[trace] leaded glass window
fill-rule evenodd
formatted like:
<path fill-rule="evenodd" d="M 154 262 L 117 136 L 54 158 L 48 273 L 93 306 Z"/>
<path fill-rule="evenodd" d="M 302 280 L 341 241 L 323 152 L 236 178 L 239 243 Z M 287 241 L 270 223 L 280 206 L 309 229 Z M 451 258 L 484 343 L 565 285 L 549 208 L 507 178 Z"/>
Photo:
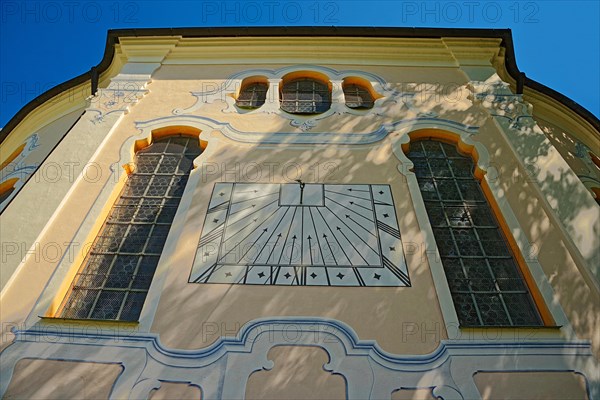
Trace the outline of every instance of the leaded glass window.
<path fill-rule="evenodd" d="M 368 90 L 362 86 L 354 84 L 350 84 L 348 85 L 344 85 L 343 89 L 345 98 L 346 106 L 350 108 L 357 109 L 369 109 L 373 107 L 374 103 L 373 98 Z"/>
<path fill-rule="evenodd" d="M 138 319 L 159 259 L 191 170 L 193 160 L 201 153 L 197 139 L 179 136 L 154 141 L 149 147 L 136 152 L 134 172 L 129 176 L 125 186 L 93 244 L 84 263 L 84 267 L 75 277 L 71 292 L 65 301 L 61 317 L 66 318 L 134 321 Z"/>
<path fill-rule="evenodd" d="M 243 87 L 237 99 L 236 105 L 241 108 L 251 109 L 255 109 L 261 107 L 265 103 L 266 95 L 269 86 L 265 83 L 259 83 L 250 84 Z"/>
<path fill-rule="evenodd" d="M 315 114 L 327 111 L 331 105 L 331 94 L 328 85 L 312 79 L 298 79 L 287 83 L 283 86 L 280 100 L 281 104 L 281 109 L 287 112 L 295 114 Z"/>
<path fill-rule="evenodd" d="M 464 326 L 539 326 L 542 322 L 504 235 L 484 196 L 479 183 L 474 176 L 474 164 L 471 158 L 461 155 L 453 145 L 431 140 L 412 142 L 408 156 L 414 164 L 414 172 L 417 178 L 448 282 L 460 323 Z"/>

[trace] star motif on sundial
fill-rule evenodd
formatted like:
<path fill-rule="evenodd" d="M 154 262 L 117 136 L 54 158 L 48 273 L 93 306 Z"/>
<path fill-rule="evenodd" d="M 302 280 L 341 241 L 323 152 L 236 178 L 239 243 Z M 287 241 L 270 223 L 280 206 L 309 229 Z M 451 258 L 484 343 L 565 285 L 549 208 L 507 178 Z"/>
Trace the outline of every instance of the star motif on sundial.
<path fill-rule="evenodd" d="M 386 213 L 384 214 L 383 215 L 384 218 L 388 218 L 389 216 L 390 215 Z"/>
<path fill-rule="evenodd" d="M 377 192 L 381 195 L 382 195 L 385 193 L 382 191 Z"/>
<path fill-rule="evenodd" d="M 220 219 L 215 219 L 214 218 L 213 223 L 217 223 L 219 220 Z"/>
<path fill-rule="evenodd" d="M 284 275 L 286 278 L 287 279 L 289 279 L 291 276 L 289 272 Z"/>
<path fill-rule="evenodd" d="M 380 274 L 375 273 L 374 275 L 374 279 L 379 280 L 380 280 L 381 276 Z"/>
<path fill-rule="evenodd" d="M 390 251 L 396 251 L 396 250 L 395 246 L 391 246 L 390 248 L 389 246 Z"/>
<path fill-rule="evenodd" d="M 310 276 L 314 279 L 318 276 L 317 274 L 313 272 Z"/>
<path fill-rule="evenodd" d="M 219 196 L 221 196 L 221 197 L 225 195 L 225 193 L 221 192 L 220 191 Z"/>
<path fill-rule="evenodd" d="M 261 278 L 263 278 L 265 276 L 264 272 L 260 272 L 259 274 L 258 272 L 258 276 Z"/>
<path fill-rule="evenodd" d="M 232 273 L 230 272 L 226 272 L 225 275 L 227 277 L 231 277 L 232 275 Z"/>
<path fill-rule="evenodd" d="M 336 276 L 340 279 L 343 279 L 345 275 L 340 272 L 340 274 L 339 272 Z"/>

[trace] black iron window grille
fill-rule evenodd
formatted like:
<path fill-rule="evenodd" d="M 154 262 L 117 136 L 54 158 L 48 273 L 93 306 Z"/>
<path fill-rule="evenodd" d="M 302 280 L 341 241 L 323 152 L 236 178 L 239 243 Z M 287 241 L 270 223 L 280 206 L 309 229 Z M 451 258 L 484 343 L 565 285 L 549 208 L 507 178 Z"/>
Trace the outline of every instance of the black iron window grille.
<path fill-rule="evenodd" d="M 93 244 L 84 263 L 84 267 L 75 277 L 71 291 L 64 303 L 61 314 L 63 318 L 135 321 L 138 319 L 170 228 L 192 168 L 192 161 L 201 153 L 197 139 L 175 136 L 155 141 L 151 146 L 136 152 L 135 171 L 129 176 L 125 186 Z"/>
<path fill-rule="evenodd" d="M 372 96 L 370 92 L 362 86 L 354 84 L 350 84 L 348 85 L 344 85 L 343 89 L 345 98 L 346 106 L 353 109 L 369 109 L 373 107 L 374 101 Z"/>
<path fill-rule="evenodd" d="M 243 87 L 237 99 L 236 104 L 238 107 L 246 109 L 255 109 L 261 107 L 265 103 L 266 95 L 269 86 L 265 83 L 253 83 Z"/>
<path fill-rule="evenodd" d="M 433 140 L 424 140 L 412 143 L 408 156 L 414 164 L 414 169 L 433 231 L 460 324 L 464 326 L 540 326 L 542 322 L 526 284 L 503 233 L 474 175 L 474 164 L 471 158 L 461 155 L 454 146 Z"/>
<path fill-rule="evenodd" d="M 327 111 L 331 105 L 331 93 L 327 84 L 311 79 L 298 79 L 287 83 L 283 86 L 280 101 L 281 109 L 287 112 L 295 114 L 315 114 Z"/>

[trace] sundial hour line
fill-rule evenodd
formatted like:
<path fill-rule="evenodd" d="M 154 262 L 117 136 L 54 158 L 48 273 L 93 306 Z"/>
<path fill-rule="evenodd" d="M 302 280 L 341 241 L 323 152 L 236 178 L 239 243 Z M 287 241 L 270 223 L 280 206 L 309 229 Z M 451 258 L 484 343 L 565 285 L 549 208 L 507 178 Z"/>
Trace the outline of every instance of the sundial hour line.
<path fill-rule="evenodd" d="M 215 206 L 211 208 L 206 212 L 208 213 L 212 213 L 216 211 L 219 211 L 227 209 L 228 207 L 229 200 L 226 201 Z"/>
<path fill-rule="evenodd" d="M 374 224 L 375 221 L 366 217 L 354 210 L 326 196 L 324 197 L 329 200 L 350 211 L 361 217 Z M 372 210 L 368 210 L 371 211 L 372 213 Z"/>
<path fill-rule="evenodd" d="M 345 251 L 344 248 L 339 241 L 335 234 L 331 228 L 327 223 L 326 225 L 327 227 L 330 231 L 333 237 L 337 243 L 342 252 L 350 264 L 352 263 L 351 259 Z M 322 220 L 326 222 L 326 220 L 323 215 L 319 207 L 317 210 L 321 216 Z"/>
<path fill-rule="evenodd" d="M 325 257 L 324 258 L 323 252 L 319 238 L 319 236 L 314 219 L 313 213 L 312 212 L 312 208 L 309 208 L 309 212 L 313 226 L 314 231 L 316 236 L 318 248 L 320 252 L 323 263 L 325 266 L 326 262 Z M 312 254 L 311 257 L 312 259 Z"/>
<path fill-rule="evenodd" d="M 283 216 L 279 219 L 278 223 L 272 231 L 269 237 L 254 260 L 252 264 L 255 264 L 265 248 L 277 230 L 282 221 L 284 220 L 286 216 L 290 209 L 290 207 L 287 207 L 285 212 Z M 267 263 L 269 259 L 271 254 L 276 246 L 277 242 L 281 236 L 281 234 L 279 234 L 274 246 L 270 253 L 268 258 L 267 259 Z"/>
<path fill-rule="evenodd" d="M 268 263 L 274 251 L 277 246 L 277 244 L 282 235 L 280 232 L 277 236 L 277 238 L 267 258 L 266 262 Z M 289 208 L 288 209 L 289 211 Z M 255 261 L 256 263 L 256 260 Z"/>
<path fill-rule="evenodd" d="M 294 213 L 291 220 L 286 237 L 283 243 L 282 250 L 279 257 L 277 265 L 281 263 L 281 259 L 283 256 L 284 251 L 285 249 L 285 245 L 289 236 L 293 223 L 298 207 L 294 207 Z"/>
<path fill-rule="evenodd" d="M 268 228 L 264 228 L 258 237 L 258 238 L 255 239 L 251 246 L 250 245 L 247 251 L 242 255 L 238 261 L 239 264 L 251 249 L 252 250 L 254 246 L 260 239 L 268 230 Z"/>
<path fill-rule="evenodd" d="M 340 195 L 341 196 L 350 197 L 355 198 L 360 200 L 369 201 L 371 200 L 370 196 L 367 198 L 356 196 L 350 194 L 342 193 L 326 189 L 323 191 L 327 192 Z"/>
<path fill-rule="evenodd" d="M 372 209 L 361 205 L 352 201 L 350 201 L 349 204 L 354 205 L 358 207 L 362 208 L 368 211 L 372 211 Z"/>
<path fill-rule="evenodd" d="M 327 235 L 325 234 L 323 234 L 323 238 L 327 244 L 329 248 L 331 254 L 334 259 L 334 263 L 335 261 L 336 265 L 338 265 L 337 260 L 336 261 L 334 253 L 331 247 L 331 245 L 327 239 Z"/>
<path fill-rule="evenodd" d="M 374 249 L 373 249 L 369 243 L 368 243 L 349 226 L 335 213 L 330 210 L 329 210 L 332 214 L 334 216 L 355 235 L 366 245 L 379 257 L 379 253 Z M 348 241 L 351 243 L 353 242 Z"/>
<path fill-rule="evenodd" d="M 241 218 L 228 225 L 230 226 L 243 220 L 251 216 L 265 208 L 271 205 L 276 203 L 278 201 L 277 199 L 267 203 L 261 207 L 252 211 L 252 212 L 244 216 L 240 217 Z M 233 213 L 230 213 L 229 216 L 230 217 L 235 214 L 237 214 L 237 212 Z M 251 208 L 253 207 L 248 207 Z"/>
<path fill-rule="evenodd" d="M 346 218 L 352 221 L 357 224 L 357 225 L 363 229 L 368 233 L 375 237 L 377 236 L 373 234 L 373 233 L 359 223 L 357 222 L 359 221 L 354 220 L 350 215 L 346 214 L 345 217 Z"/>
<path fill-rule="evenodd" d="M 366 286 L 364 280 L 360 274 L 357 268 L 355 267 L 352 268 L 352 269 L 355 274 L 356 277 L 358 281 L 360 286 Z"/>
<path fill-rule="evenodd" d="M 401 239 L 400 233 L 399 231 L 380 221 L 377 221 L 377 227 L 383 231 L 398 239 Z"/>
<path fill-rule="evenodd" d="M 245 219 L 249 218 L 255 213 L 275 203 L 277 201 L 276 200 L 272 202 L 267 204 L 259 209 L 254 211 L 246 216 L 238 220 L 233 222 L 226 227 L 229 228 L 238 223 L 245 220 Z M 245 229 L 253 223 L 255 223 L 254 219 L 253 221 L 249 223 L 234 234 L 229 236 L 228 238 L 223 241 L 225 241 L 229 240 L 232 237 L 236 235 Z"/>
<path fill-rule="evenodd" d="M 338 263 L 330 243 L 326 240 L 327 236 L 324 232 L 322 236 L 327 244 L 330 251 L 330 253 L 333 258 L 335 264 L 338 265 Z M 317 211 L 319 211 L 319 215 L 321 218 L 326 229 L 334 236 L 333 232 L 330 230 L 329 226 L 326 221 L 323 217 L 318 208 L 317 207 Z M 311 210 L 311 218 L 312 216 L 312 207 Z M 323 260 L 325 260 L 325 258 L 323 255 Z M 314 218 L 313 220 L 313 226 L 314 224 Z M 321 247 L 320 245 L 320 249 L 322 249 Z M 316 228 L 315 231 L 316 233 Z"/>
<path fill-rule="evenodd" d="M 353 188 L 349 188 L 346 190 L 351 191 L 360 192 L 364 192 L 369 193 L 369 191 L 367 190 L 362 190 Z"/>
<path fill-rule="evenodd" d="M 259 196 L 253 197 L 249 199 L 242 200 L 234 203 L 232 203 L 232 205 L 236 205 L 244 202 L 256 200 L 256 199 L 265 197 L 273 195 L 279 195 L 279 192 L 273 192 L 275 193 L 271 193 Z"/>
<path fill-rule="evenodd" d="M 294 245 L 297 238 L 297 237 L 295 234 L 292 238 L 292 243 L 290 253 L 290 264 L 292 263 L 293 257 L 293 251 L 295 246 Z"/>
<path fill-rule="evenodd" d="M 311 235 L 308 235 L 307 240 L 308 240 L 309 248 L 309 252 L 311 265 L 313 264 L 312 249 L 311 242 L 312 238 Z"/>
<path fill-rule="evenodd" d="M 352 240 L 351 242 L 338 225 L 336 228 L 336 230 L 340 232 L 340 233 L 350 244 L 354 249 L 357 254 L 364 260 L 365 264 L 369 265 L 369 262 L 365 259 L 360 251 L 358 251 L 352 242 Z"/>
<path fill-rule="evenodd" d="M 252 208 L 256 207 L 256 204 L 253 204 L 249 206 L 238 210 L 234 212 L 230 213 L 230 216 L 234 215 L 238 213 L 249 209 Z"/>
<path fill-rule="evenodd" d="M 206 235 L 202 237 L 202 238 L 199 244 L 199 247 L 202 247 L 211 242 L 212 242 L 212 240 L 217 238 L 222 235 L 223 231 L 224 230 L 219 228 L 222 227 L 222 224 Z"/>
<path fill-rule="evenodd" d="M 237 247 L 242 243 L 252 234 L 271 218 L 275 213 L 281 210 L 280 208 L 276 208 L 264 221 L 255 228 L 247 235 L 240 241 L 230 250 L 222 256 L 221 255 L 220 260 L 222 260 Z M 229 238 L 222 242 L 224 243 L 228 240 L 232 238 L 234 236 L 230 236 Z"/>

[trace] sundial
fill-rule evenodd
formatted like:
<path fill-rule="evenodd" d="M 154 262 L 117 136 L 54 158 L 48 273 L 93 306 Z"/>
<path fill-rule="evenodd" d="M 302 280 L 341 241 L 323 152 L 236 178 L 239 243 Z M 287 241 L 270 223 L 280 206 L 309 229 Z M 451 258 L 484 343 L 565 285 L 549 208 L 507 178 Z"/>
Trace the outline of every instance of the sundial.
<path fill-rule="evenodd" d="M 271 285 L 330 286 L 410 286 L 409 278 L 390 185 L 352 184 L 319 184 L 299 182 L 293 183 L 216 183 L 213 190 L 189 281 L 196 283 L 211 283 Z"/>

